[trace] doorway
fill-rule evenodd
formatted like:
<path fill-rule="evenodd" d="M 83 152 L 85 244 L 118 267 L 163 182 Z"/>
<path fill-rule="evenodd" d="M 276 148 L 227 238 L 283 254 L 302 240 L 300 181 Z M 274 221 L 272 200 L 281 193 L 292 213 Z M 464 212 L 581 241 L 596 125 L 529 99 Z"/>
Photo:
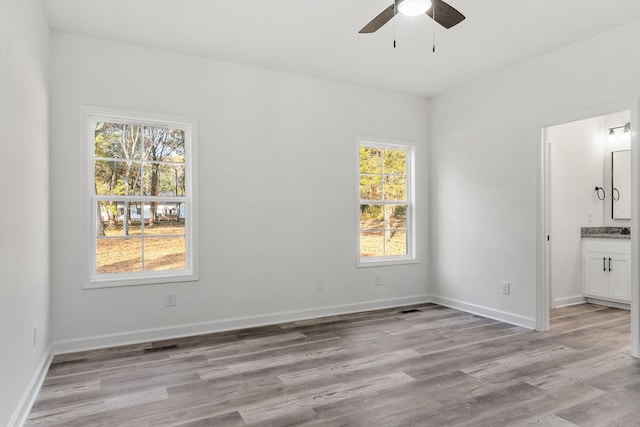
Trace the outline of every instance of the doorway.
<path fill-rule="evenodd" d="M 581 115 L 567 119 L 551 121 L 543 126 L 542 151 L 541 249 L 541 279 L 538 286 L 536 314 L 538 330 L 549 330 L 549 310 L 589 302 L 631 309 L 631 353 L 638 358 L 638 264 L 638 238 L 632 233 L 626 236 L 616 236 L 618 244 L 626 238 L 628 276 L 626 280 L 629 291 L 626 297 L 619 292 L 612 295 L 595 293 L 598 299 L 593 300 L 594 292 L 583 293 L 583 276 L 590 277 L 583 273 L 583 233 L 596 231 L 607 232 L 631 230 L 631 224 L 638 214 L 638 185 L 638 159 L 636 118 L 638 114 L 637 100 L 623 108 Z M 618 172 L 623 172 L 625 160 L 629 165 L 626 173 L 628 182 L 620 186 Z M 616 266 L 616 256 L 606 256 L 605 262 L 612 258 L 615 272 L 623 270 L 620 266 Z M 626 188 L 626 196 L 619 193 L 622 188 Z M 627 202 L 628 208 L 620 204 L 623 199 Z M 605 270 L 613 270 L 605 265 Z"/>

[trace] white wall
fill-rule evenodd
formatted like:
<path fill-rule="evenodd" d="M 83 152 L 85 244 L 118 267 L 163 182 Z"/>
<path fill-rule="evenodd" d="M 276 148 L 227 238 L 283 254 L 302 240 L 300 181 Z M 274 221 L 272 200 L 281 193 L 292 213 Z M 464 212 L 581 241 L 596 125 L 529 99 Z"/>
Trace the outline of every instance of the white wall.
<path fill-rule="evenodd" d="M 49 180 L 48 145 L 49 29 L 39 0 L 1 0 L 0 5 L 0 144 L 2 153 L 0 157 L 0 178 L 4 208 L 0 210 L 0 222 L 2 229 L 0 240 L 0 341 L 4 344 L 0 355 L 0 426 L 17 424 L 28 408 L 30 393 L 49 352 L 50 340 L 49 248 Z M 33 344 L 33 324 L 38 326 L 37 344 Z"/>
<path fill-rule="evenodd" d="M 549 127 L 547 131 L 547 140 L 550 156 L 550 207 L 551 211 L 550 232 L 550 268 L 551 306 L 555 307 L 584 301 L 582 294 L 581 227 L 603 227 L 605 220 L 605 206 L 610 200 L 610 187 L 604 180 L 606 138 L 603 117 L 596 117 Z M 606 194 L 605 200 L 599 200 L 595 191 L 596 186 L 603 187 Z"/>
<path fill-rule="evenodd" d="M 221 328 L 422 300 L 427 295 L 427 255 L 428 105 L 427 99 L 371 89 L 66 34 L 52 33 L 52 257 L 54 336 L 60 351 Z M 199 125 L 200 282 L 84 290 L 81 269 L 85 245 L 83 241 L 83 140 L 80 135 L 80 108 L 82 104 L 197 117 Z M 389 267 L 356 269 L 357 157 L 357 135 L 416 142 L 417 150 L 418 264 Z M 176 291 L 177 307 L 165 308 L 163 292 Z M 316 293 L 315 281 L 325 279 L 325 291 Z M 374 286 L 374 274 L 382 275 L 383 286 Z"/>
<path fill-rule="evenodd" d="M 640 95 L 640 52 L 636 47 L 640 34 L 640 21 L 626 25 L 460 87 L 433 98 L 431 106 L 431 193 L 431 249 L 430 290 L 435 300 L 474 309 L 483 313 L 534 326 L 535 294 L 538 271 L 536 260 L 539 236 L 537 235 L 541 128 L 540 124 L 554 117 L 566 116 L 620 102 Z M 511 281 L 511 295 L 501 295 L 501 280 Z"/>

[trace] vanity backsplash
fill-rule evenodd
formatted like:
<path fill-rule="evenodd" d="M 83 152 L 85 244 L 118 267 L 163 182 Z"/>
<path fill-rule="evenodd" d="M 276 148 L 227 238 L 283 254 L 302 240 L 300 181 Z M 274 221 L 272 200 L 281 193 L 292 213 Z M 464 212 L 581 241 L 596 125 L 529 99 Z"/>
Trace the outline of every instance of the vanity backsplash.
<path fill-rule="evenodd" d="M 630 227 L 581 227 L 581 238 L 593 238 L 616 239 L 630 239 Z"/>

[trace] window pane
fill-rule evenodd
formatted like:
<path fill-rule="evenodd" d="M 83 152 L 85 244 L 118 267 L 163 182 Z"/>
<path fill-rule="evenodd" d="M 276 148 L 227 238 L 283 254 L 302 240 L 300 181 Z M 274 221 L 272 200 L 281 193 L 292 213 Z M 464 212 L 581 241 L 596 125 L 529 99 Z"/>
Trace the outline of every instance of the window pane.
<path fill-rule="evenodd" d="M 158 201 L 147 205 L 150 212 L 150 217 L 154 221 L 148 220 L 144 230 L 145 235 L 164 235 L 168 234 L 175 235 L 185 235 L 185 222 L 184 218 L 185 208 L 185 204 L 172 202 Z"/>
<path fill-rule="evenodd" d="M 133 160 L 140 160 L 141 146 L 142 142 L 141 131 L 141 126 L 104 122 L 96 122 L 95 129 L 94 152 L 96 157 L 103 157 L 116 159 Z"/>
<path fill-rule="evenodd" d="M 144 271 L 182 270 L 185 269 L 185 237 L 161 237 L 159 238 L 144 238 Z"/>
<path fill-rule="evenodd" d="M 360 205 L 360 230 L 383 230 L 384 228 L 383 205 Z"/>
<path fill-rule="evenodd" d="M 406 182 L 404 177 L 396 176 L 384 176 L 384 200 L 406 200 Z"/>
<path fill-rule="evenodd" d="M 407 229 L 407 217 L 406 215 L 407 205 L 385 205 L 385 211 L 387 223 L 386 224 L 386 228 L 391 230 L 398 229 Z"/>
<path fill-rule="evenodd" d="M 144 195 L 151 196 L 185 196 L 185 166 L 182 164 L 171 164 L 145 163 L 144 170 Z"/>
<path fill-rule="evenodd" d="M 97 202 L 96 232 L 96 236 L 108 236 L 117 235 L 117 230 L 121 228 L 121 221 L 119 216 L 118 207 L 115 202 Z"/>
<path fill-rule="evenodd" d="M 180 129 L 173 129 L 157 127 L 144 126 L 144 146 L 145 160 L 150 161 L 184 162 L 185 132 Z"/>
<path fill-rule="evenodd" d="M 118 202 L 98 202 L 99 212 L 99 219 L 96 217 L 97 225 L 97 236 L 116 236 L 141 235 L 141 223 L 140 212 L 142 212 L 142 203 L 128 202 L 116 201 Z M 100 227 L 102 222 L 102 230 Z"/>
<path fill-rule="evenodd" d="M 96 233 L 98 237 L 103 236 L 124 236 L 123 225 L 123 211 L 124 213 L 123 205 L 116 202 L 98 202 L 99 218 L 96 218 L 97 224 Z"/>
<path fill-rule="evenodd" d="M 100 274 L 111 273 L 138 272 L 142 270 L 142 238 L 125 238 L 98 238 L 96 242 L 96 272 Z"/>
<path fill-rule="evenodd" d="M 386 244 L 385 245 L 385 256 L 403 256 L 407 254 L 406 230 L 402 229 L 395 229 L 393 230 L 387 230 L 385 233 Z"/>
<path fill-rule="evenodd" d="M 114 161 L 95 161 L 95 190 L 97 195 L 140 195 L 140 187 L 141 183 L 140 170 L 140 163 L 136 162 Z"/>
<path fill-rule="evenodd" d="M 367 257 L 384 256 L 384 231 L 360 231 L 360 257 Z"/>
<path fill-rule="evenodd" d="M 384 150 L 384 174 L 399 174 L 404 175 L 406 172 L 406 152 L 401 150 Z"/>
<path fill-rule="evenodd" d="M 382 149 L 367 147 L 360 147 L 359 154 L 360 152 L 360 173 L 382 173 Z"/>
<path fill-rule="evenodd" d="M 112 194 L 117 194 L 116 189 L 118 186 L 118 177 L 122 175 L 120 170 L 121 162 L 113 161 L 95 161 L 95 194 L 101 195 Z"/>
<path fill-rule="evenodd" d="M 382 177 L 378 175 L 360 175 L 360 199 L 365 200 L 382 200 Z"/>

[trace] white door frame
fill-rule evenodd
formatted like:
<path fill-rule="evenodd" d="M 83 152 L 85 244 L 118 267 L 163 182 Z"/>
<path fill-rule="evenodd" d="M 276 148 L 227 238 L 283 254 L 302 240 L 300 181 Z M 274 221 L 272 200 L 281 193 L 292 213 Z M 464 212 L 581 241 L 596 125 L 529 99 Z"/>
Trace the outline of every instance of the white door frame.
<path fill-rule="evenodd" d="M 539 151 L 538 183 L 539 189 L 538 194 L 537 237 L 537 263 L 538 277 L 536 281 L 536 296 L 535 300 L 536 330 L 541 331 L 549 331 L 550 289 L 550 245 L 547 237 L 550 233 L 550 153 L 547 135 L 548 127 L 588 118 L 606 115 L 612 113 L 627 110 L 631 111 L 631 189 L 632 197 L 631 220 L 631 283 L 631 356 L 640 357 L 640 249 L 639 245 L 640 217 L 640 151 L 638 145 L 638 134 L 640 119 L 640 99 L 635 98 L 626 101 L 561 116 L 550 117 L 539 122 L 536 138 Z"/>

